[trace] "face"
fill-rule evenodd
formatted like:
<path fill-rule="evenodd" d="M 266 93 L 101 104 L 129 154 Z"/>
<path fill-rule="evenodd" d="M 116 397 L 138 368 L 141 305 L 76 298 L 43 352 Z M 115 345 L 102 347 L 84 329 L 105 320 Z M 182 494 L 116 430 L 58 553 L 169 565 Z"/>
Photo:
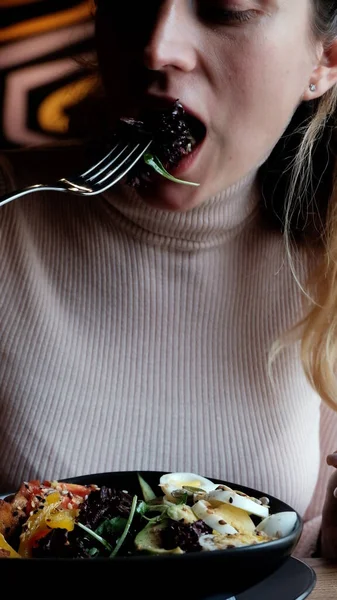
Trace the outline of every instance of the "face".
<path fill-rule="evenodd" d="M 142 194 L 144 200 L 158 207 L 183 211 L 197 206 L 211 196 L 229 187 L 256 170 L 268 155 L 285 129 L 308 87 L 318 57 L 312 37 L 311 0 L 204 0 L 124 0 L 118 3 L 111 0 L 98 0 L 96 31 L 98 55 L 103 81 L 108 95 L 112 122 L 123 116 L 138 116 L 143 109 L 164 107 L 167 102 L 179 99 L 185 109 L 200 120 L 206 128 L 206 136 L 187 160 L 180 164 L 174 174 L 180 178 L 200 183 L 200 187 L 192 187 L 170 182 L 158 175 Z"/>

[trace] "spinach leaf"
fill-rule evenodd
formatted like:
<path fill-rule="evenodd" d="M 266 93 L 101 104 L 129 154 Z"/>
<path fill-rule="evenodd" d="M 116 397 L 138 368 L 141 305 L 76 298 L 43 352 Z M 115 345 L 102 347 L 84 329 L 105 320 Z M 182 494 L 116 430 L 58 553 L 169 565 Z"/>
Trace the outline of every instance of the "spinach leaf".
<path fill-rule="evenodd" d="M 85 525 L 79 522 L 76 523 L 76 524 L 89 535 L 99 542 L 110 552 L 111 552 L 112 548 L 110 544 L 103 538 L 95 532 Z"/>
<path fill-rule="evenodd" d="M 118 552 L 125 540 L 133 520 L 135 513 L 136 513 L 137 501 L 138 500 L 137 495 L 134 495 L 132 503 L 130 513 L 128 518 L 123 532 L 116 545 L 114 549 L 110 554 L 110 558 L 113 558 Z"/>
<path fill-rule="evenodd" d="M 110 520 L 106 519 L 96 528 L 95 533 L 99 535 L 104 538 L 105 537 L 120 535 L 124 530 L 128 519 L 121 517 L 115 517 Z"/>

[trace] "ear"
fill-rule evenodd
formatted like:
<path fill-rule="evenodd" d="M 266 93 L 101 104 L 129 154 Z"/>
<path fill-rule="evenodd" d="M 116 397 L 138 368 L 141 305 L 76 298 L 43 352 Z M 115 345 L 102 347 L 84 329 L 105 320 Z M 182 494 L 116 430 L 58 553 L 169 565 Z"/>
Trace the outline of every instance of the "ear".
<path fill-rule="evenodd" d="M 332 44 L 326 49 L 321 48 L 319 61 L 313 71 L 308 85 L 308 89 L 304 92 L 303 100 L 312 100 L 322 96 L 332 87 L 337 83 L 337 39 L 336 37 Z M 312 92 L 309 87 L 312 84 L 317 88 Z"/>

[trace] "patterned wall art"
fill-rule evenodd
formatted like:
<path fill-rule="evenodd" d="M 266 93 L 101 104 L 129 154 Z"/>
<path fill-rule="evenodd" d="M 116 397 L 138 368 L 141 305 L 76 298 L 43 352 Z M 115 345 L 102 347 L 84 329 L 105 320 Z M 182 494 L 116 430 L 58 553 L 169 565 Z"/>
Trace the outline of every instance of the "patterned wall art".
<path fill-rule="evenodd" d="M 84 101 L 93 85 L 93 76 L 86 65 L 93 61 L 93 36 L 94 32 L 93 15 L 93 8 L 90 0 L 0 0 L 0 112 L 1 116 L 0 137 L 0 148 L 12 148 L 62 140 L 70 136 L 70 116 L 74 107 Z"/>

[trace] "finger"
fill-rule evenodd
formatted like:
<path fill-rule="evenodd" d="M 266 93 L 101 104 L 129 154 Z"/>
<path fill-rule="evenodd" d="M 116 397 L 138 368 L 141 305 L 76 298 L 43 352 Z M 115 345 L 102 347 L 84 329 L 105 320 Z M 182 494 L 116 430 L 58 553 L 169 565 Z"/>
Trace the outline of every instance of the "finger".
<path fill-rule="evenodd" d="M 337 451 L 335 451 L 335 452 L 327 456 L 326 461 L 329 466 L 337 467 Z"/>
<path fill-rule="evenodd" d="M 337 488 L 335 489 L 333 494 L 336 499 L 337 499 Z"/>

